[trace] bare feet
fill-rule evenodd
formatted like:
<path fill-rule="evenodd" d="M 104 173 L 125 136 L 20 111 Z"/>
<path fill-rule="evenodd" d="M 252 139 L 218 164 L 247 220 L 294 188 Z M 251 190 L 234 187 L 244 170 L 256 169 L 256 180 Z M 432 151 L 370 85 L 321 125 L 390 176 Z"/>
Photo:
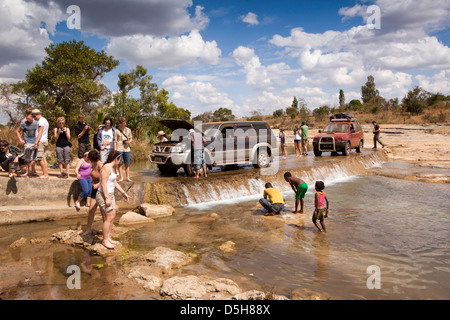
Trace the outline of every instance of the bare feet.
<path fill-rule="evenodd" d="M 80 210 L 81 206 L 80 208 L 80 204 L 77 200 L 75 203 L 75 208 L 78 210 Z"/>
<path fill-rule="evenodd" d="M 120 243 L 117 241 L 115 241 L 110 238 L 109 241 L 111 243 L 115 246 L 116 245 Z"/>
<path fill-rule="evenodd" d="M 111 243 L 112 242 L 106 240 L 105 242 L 105 239 L 102 243 L 103 246 L 108 249 L 114 249 L 115 247 L 115 245 Z"/>

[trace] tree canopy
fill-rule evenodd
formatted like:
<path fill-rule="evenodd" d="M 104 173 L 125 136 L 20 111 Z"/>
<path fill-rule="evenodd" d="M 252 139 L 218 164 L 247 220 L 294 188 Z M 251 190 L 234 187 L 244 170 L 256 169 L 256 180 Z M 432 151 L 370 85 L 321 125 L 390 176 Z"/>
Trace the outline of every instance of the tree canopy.
<path fill-rule="evenodd" d="M 365 85 L 361 87 L 361 96 L 364 104 L 368 102 L 373 98 L 377 96 L 379 96 L 379 92 L 375 87 L 375 83 L 373 75 L 369 75 L 367 79 L 367 81 Z"/>
<path fill-rule="evenodd" d="M 92 104 L 96 104 L 99 100 L 108 90 L 100 81 L 106 73 L 110 72 L 119 65 L 119 61 L 106 54 L 103 50 L 99 52 L 85 45 L 83 41 L 77 41 L 73 40 L 68 42 L 64 42 L 57 44 L 52 44 L 45 49 L 47 55 L 41 64 L 36 66 L 27 72 L 25 81 L 21 83 L 27 96 L 31 98 L 36 105 L 42 109 L 43 114 L 49 117 L 53 113 L 58 113 L 59 116 L 65 116 L 70 120 L 75 121 L 78 113 L 90 108 Z"/>

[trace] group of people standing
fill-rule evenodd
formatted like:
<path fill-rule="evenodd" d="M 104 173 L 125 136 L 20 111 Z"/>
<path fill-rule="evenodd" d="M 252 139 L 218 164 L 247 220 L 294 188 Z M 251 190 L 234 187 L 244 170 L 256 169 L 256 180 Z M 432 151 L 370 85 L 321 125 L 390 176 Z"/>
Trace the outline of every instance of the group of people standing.
<path fill-rule="evenodd" d="M 293 131 L 294 137 L 294 145 L 296 154 L 296 158 L 300 158 L 300 157 L 308 155 L 307 151 L 308 143 L 308 127 L 306 122 L 302 122 L 300 128 L 296 124 Z M 281 128 L 279 135 L 282 154 L 282 159 L 287 159 L 287 146 L 285 130 Z"/>
<path fill-rule="evenodd" d="M 82 190 L 75 203 L 75 207 L 80 210 L 82 199 L 86 199 L 86 205 L 89 209 L 87 227 L 82 236 L 91 234 L 95 212 L 99 206 L 103 217 L 103 239 L 102 244 L 109 249 L 113 249 L 117 243 L 111 237 L 111 231 L 116 212 L 114 193 L 117 188 L 127 202 L 131 198 L 118 183 L 124 179 L 121 166 L 125 165 L 125 180 L 131 181 L 129 172 L 131 144 L 133 140 L 131 130 L 126 127 L 126 118 L 120 117 L 118 128 L 113 128 L 111 118 L 107 117 L 94 137 L 94 150 L 91 146 L 90 139 L 90 126 L 86 123 L 84 114 L 79 114 L 75 132 L 78 142 L 78 160 L 75 167 L 75 172 Z M 7 140 L 0 140 L 0 162 L 2 171 L 7 171 L 12 179 L 14 170 L 19 177 L 22 169 L 26 169 L 26 175 L 37 176 L 42 179 L 49 179 L 48 167 L 45 155 L 48 146 L 49 136 L 49 123 L 41 114 L 40 110 L 28 108 L 25 113 L 25 117 L 16 131 L 19 142 L 23 146 L 23 150 L 9 145 Z M 56 147 L 56 151 L 60 172 L 60 177 L 69 178 L 69 167 L 72 144 L 71 139 L 71 132 L 65 121 L 65 117 L 59 117 L 53 131 Z M 43 174 L 39 177 L 34 166 L 36 162 L 40 164 Z"/>
<path fill-rule="evenodd" d="M 132 134 L 130 129 L 126 127 L 126 119 L 119 116 L 119 125 L 116 129 L 112 125 L 112 118 L 106 117 L 103 122 L 103 126 L 99 127 L 98 131 L 94 136 L 94 149 L 92 149 L 89 140 L 90 128 L 88 124 L 84 122 L 85 118 L 83 114 L 78 115 L 78 122 L 75 128 L 75 133 L 78 139 L 78 155 L 79 159 L 75 167 L 75 171 L 82 190 L 75 204 L 76 209 L 80 209 L 82 199 L 86 199 L 86 207 L 93 208 L 93 215 L 96 209 L 96 203 L 100 201 L 96 198 L 97 194 L 97 190 L 101 190 L 100 175 L 100 168 L 105 164 L 114 163 L 114 171 L 112 172 L 108 166 L 110 172 L 109 176 L 114 174 L 114 182 L 109 184 L 109 188 L 114 191 L 116 179 L 119 183 L 124 180 L 122 169 L 123 164 L 125 167 L 125 173 L 126 181 L 131 182 L 129 167 L 131 160 L 130 154 L 131 150 Z M 88 223 L 88 231 L 90 228 L 91 223 Z M 101 202 L 106 205 L 106 199 Z M 111 246 L 112 242 L 107 245 Z"/>

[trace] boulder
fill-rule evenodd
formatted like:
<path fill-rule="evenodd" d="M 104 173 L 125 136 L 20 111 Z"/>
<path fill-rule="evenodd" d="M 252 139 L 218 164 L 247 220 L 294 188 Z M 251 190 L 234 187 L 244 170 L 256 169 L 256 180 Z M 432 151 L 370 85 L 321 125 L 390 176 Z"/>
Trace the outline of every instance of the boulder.
<path fill-rule="evenodd" d="M 130 211 L 121 216 L 119 220 L 119 225 L 130 225 L 134 224 L 147 223 L 154 222 L 154 220 L 143 215 L 132 211 Z"/>
<path fill-rule="evenodd" d="M 133 268 L 129 271 L 127 275 L 128 279 L 134 279 L 140 286 L 146 290 L 155 291 L 159 290 L 162 284 L 163 280 L 159 277 L 151 273 L 153 272 L 152 267 L 146 266 L 138 266 Z"/>
<path fill-rule="evenodd" d="M 172 206 L 168 205 L 158 205 L 146 203 L 142 203 L 138 208 L 141 214 L 146 216 L 147 217 L 152 218 L 156 218 L 170 216 L 174 213 L 175 209 Z"/>
<path fill-rule="evenodd" d="M 199 276 L 190 275 L 186 276 L 175 276 L 164 281 L 159 293 L 163 296 L 168 296 L 174 299 L 186 300 L 187 299 L 210 300 L 217 300 L 230 299 L 241 292 L 241 290 L 235 282 L 229 279 L 222 278 L 214 279 L 207 276 Z"/>
<path fill-rule="evenodd" d="M 226 242 L 219 246 L 220 251 L 221 250 L 225 253 L 230 253 L 235 251 L 235 243 L 232 241 L 226 241 Z"/>
<path fill-rule="evenodd" d="M 59 232 L 53 234 L 51 240 L 57 242 L 65 244 L 76 244 L 83 243 L 83 239 L 80 235 L 82 232 L 82 230 L 67 230 Z"/>
<path fill-rule="evenodd" d="M 153 250 L 147 254 L 142 257 L 142 259 L 151 263 L 152 270 L 153 274 L 158 273 L 165 274 L 169 274 L 173 272 L 173 269 L 177 269 L 182 267 L 192 262 L 192 258 L 188 255 L 182 252 L 163 247 L 158 247 Z"/>

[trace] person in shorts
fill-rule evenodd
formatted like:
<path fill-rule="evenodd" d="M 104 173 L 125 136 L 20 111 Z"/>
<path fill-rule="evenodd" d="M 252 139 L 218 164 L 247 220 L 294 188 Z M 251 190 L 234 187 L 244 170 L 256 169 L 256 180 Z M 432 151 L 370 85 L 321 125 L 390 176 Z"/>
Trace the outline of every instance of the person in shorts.
<path fill-rule="evenodd" d="M 132 137 L 132 133 L 130 128 L 126 127 L 127 122 L 124 117 L 119 117 L 119 125 L 116 129 L 114 135 L 114 149 L 120 152 L 120 162 L 118 168 L 119 177 L 118 175 L 119 182 L 123 181 L 122 165 L 125 167 L 125 171 L 126 181 L 131 182 L 130 175 L 130 170 L 129 170 L 131 159 L 131 142 L 133 141 Z"/>
<path fill-rule="evenodd" d="M 308 187 L 307 183 L 303 180 L 299 178 L 295 177 L 292 176 L 290 172 L 286 172 L 284 175 L 285 180 L 288 182 L 295 193 L 295 209 L 294 214 L 298 213 L 303 214 L 304 200 L 305 195 L 307 191 Z M 298 211 L 298 206 L 300 202 L 300 211 Z"/>
<path fill-rule="evenodd" d="M 111 232 L 116 214 L 115 197 L 115 188 L 124 196 L 125 201 L 127 201 L 131 198 L 121 187 L 117 181 L 117 169 L 120 159 L 120 152 L 116 150 L 111 150 L 108 155 L 107 161 L 106 162 L 101 169 L 100 176 L 100 183 L 96 197 L 96 202 L 98 205 L 103 216 L 103 238 L 102 245 L 109 249 L 113 249 L 119 243 L 111 238 Z"/>
<path fill-rule="evenodd" d="M 308 155 L 307 151 L 308 143 L 308 127 L 306 124 L 306 122 L 302 122 L 300 129 L 301 131 L 301 142 L 302 154 L 303 156 L 307 156 Z"/>
<path fill-rule="evenodd" d="M 71 139 L 70 130 L 65 124 L 65 118 L 61 117 L 57 119 L 57 126 L 54 130 L 54 137 L 56 144 L 56 153 L 59 166 L 60 173 L 60 177 L 65 178 L 69 177 L 69 166 L 71 150 L 71 146 L 70 137 Z M 63 166 L 65 166 L 65 171 L 63 171 Z"/>
<path fill-rule="evenodd" d="M 116 129 L 112 127 L 112 120 L 110 117 L 106 117 L 103 122 L 104 126 L 100 127 L 96 137 L 100 153 L 101 160 L 104 164 L 106 162 L 109 154 L 114 148 L 114 135 Z"/>
<path fill-rule="evenodd" d="M 16 134 L 20 144 L 24 146 L 24 160 L 26 164 L 26 175 L 30 175 L 30 168 L 29 168 L 35 153 L 34 144 L 36 140 L 36 133 L 38 130 L 38 122 L 34 120 L 32 113 L 32 109 L 28 108 L 25 113 L 25 118 L 21 122 L 19 126 L 16 131 Z"/>
<path fill-rule="evenodd" d="M 48 166 L 45 154 L 48 144 L 48 136 L 49 124 L 47 120 L 42 116 L 39 109 L 33 109 L 32 114 L 36 121 L 38 121 L 38 127 L 37 136 L 33 147 L 37 150 L 36 156 L 34 160 L 39 163 L 42 169 L 43 175 L 38 178 L 43 179 L 49 179 L 48 172 Z"/>
<path fill-rule="evenodd" d="M 315 194 L 315 209 L 312 218 L 313 223 L 320 232 L 326 232 L 326 228 L 324 223 L 324 219 L 328 217 L 328 211 L 329 203 L 325 193 L 323 191 L 325 187 L 323 181 L 316 181 L 315 186 L 316 193 Z M 316 222 L 318 219 L 322 227 L 322 231 Z M 325 205 L 326 202 L 326 207 Z"/>
<path fill-rule="evenodd" d="M 201 132 L 195 131 L 194 129 L 190 129 L 189 132 L 189 137 L 191 141 L 192 149 L 192 150 L 194 154 L 194 165 L 195 171 L 196 173 L 195 178 L 199 178 L 201 167 L 203 170 L 204 176 L 207 177 L 206 165 L 205 161 L 204 148 L 204 144 L 206 140 Z"/>

